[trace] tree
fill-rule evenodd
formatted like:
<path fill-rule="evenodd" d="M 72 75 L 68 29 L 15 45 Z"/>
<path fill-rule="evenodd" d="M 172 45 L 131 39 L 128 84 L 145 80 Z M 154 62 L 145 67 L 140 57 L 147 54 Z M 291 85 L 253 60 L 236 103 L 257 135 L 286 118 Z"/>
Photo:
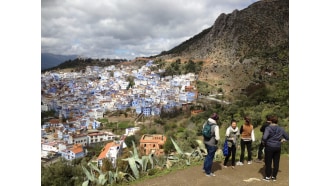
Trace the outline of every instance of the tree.
<path fill-rule="evenodd" d="M 195 73 L 196 71 L 196 64 L 191 60 L 190 59 L 185 67 L 186 69 L 186 73 L 190 73 L 188 72 Z"/>
<path fill-rule="evenodd" d="M 175 148 L 171 140 L 168 140 L 171 138 L 167 137 L 167 139 L 164 145 L 164 152 L 167 154 L 173 151 L 175 151 Z"/>
<path fill-rule="evenodd" d="M 135 136 L 136 135 L 130 135 L 132 136 L 127 136 L 124 141 L 125 141 L 125 145 L 126 144 L 128 148 L 132 147 L 132 141 L 137 144 L 137 142 Z"/>
<path fill-rule="evenodd" d="M 42 164 L 41 171 L 41 185 L 43 186 L 56 185 L 81 185 L 83 182 L 84 175 L 83 174 L 82 168 L 79 166 L 72 166 L 70 162 L 66 160 L 61 158 L 59 161 L 48 166 L 43 166 Z"/>

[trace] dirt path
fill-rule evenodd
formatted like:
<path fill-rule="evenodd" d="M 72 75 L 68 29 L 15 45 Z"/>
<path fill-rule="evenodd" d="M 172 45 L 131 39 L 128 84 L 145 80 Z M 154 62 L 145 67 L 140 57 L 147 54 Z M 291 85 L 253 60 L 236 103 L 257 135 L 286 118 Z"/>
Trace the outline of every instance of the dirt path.
<path fill-rule="evenodd" d="M 289 155 L 281 155 L 280 166 L 276 182 L 271 181 L 267 182 L 262 180 L 265 171 L 264 167 L 264 163 L 257 163 L 253 162 L 251 165 L 237 166 L 233 169 L 231 167 L 223 168 L 220 161 L 215 161 L 213 164 L 213 170 L 216 175 L 215 177 L 206 177 L 204 173 L 202 173 L 202 165 L 195 166 L 173 172 L 166 175 L 146 180 L 139 183 L 132 183 L 128 185 L 141 186 L 199 186 L 216 185 L 233 186 L 242 185 L 259 186 L 276 185 L 289 186 Z M 251 182 L 243 181 L 249 179 L 250 178 Z M 256 180 L 252 180 L 255 178 L 261 181 Z"/>

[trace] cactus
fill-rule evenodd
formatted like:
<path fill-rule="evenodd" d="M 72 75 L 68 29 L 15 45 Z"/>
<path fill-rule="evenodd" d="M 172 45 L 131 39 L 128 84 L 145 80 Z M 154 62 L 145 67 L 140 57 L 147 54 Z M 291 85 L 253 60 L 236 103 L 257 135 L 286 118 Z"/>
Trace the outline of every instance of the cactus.
<path fill-rule="evenodd" d="M 88 164 L 92 169 L 90 173 L 84 166 L 82 166 L 83 170 L 86 175 L 88 179 L 84 182 L 83 182 L 82 186 L 88 186 L 90 182 L 97 185 L 104 185 L 108 180 L 106 178 L 106 174 L 108 173 L 105 173 L 105 174 L 100 171 L 96 166 L 90 163 Z M 97 171 L 99 174 L 98 178 L 96 178 L 94 172 L 93 174 L 93 170 Z"/>
<path fill-rule="evenodd" d="M 88 186 L 89 182 L 95 182 L 95 178 L 96 179 L 94 175 L 89 172 L 83 165 L 82 168 L 84 172 L 88 179 L 89 180 L 87 180 L 84 182 L 83 182 L 82 186 Z"/>
<path fill-rule="evenodd" d="M 171 140 L 177 152 L 177 153 L 182 154 L 183 154 L 183 152 L 173 139 L 171 136 Z"/>
<path fill-rule="evenodd" d="M 133 181 L 140 178 L 140 171 L 147 172 L 149 163 L 150 163 L 149 170 L 153 170 L 155 166 L 160 163 L 165 164 L 161 166 L 169 168 L 174 164 L 183 165 L 191 165 L 191 161 L 199 160 L 203 159 L 207 151 L 204 144 L 200 140 L 196 140 L 199 146 L 191 152 L 183 152 L 176 142 L 171 138 L 171 140 L 176 150 L 177 154 L 169 155 L 166 159 L 166 164 L 162 161 L 158 161 L 154 156 L 154 154 L 150 154 L 147 156 L 142 156 L 140 159 L 139 156 L 138 151 L 134 142 L 132 140 L 133 151 L 130 151 L 131 156 L 125 159 L 122 159 L 122 161 L 128 161 L 129 168 L 132 172 L 133 176 L 131 174 L 119 171 L 117 167 L 116 172 L 107 171 L 109 172 L 104 173 L 95 165 L 91 163 L 87 163 L 90 168 L 90 172 L 83 166 L 83 171 L 88 179 L 81 186 L 87 186 L 91 184 L 94 185 L 103 185 L 107 184 L 113 185 L 114 183 L 118 183 L 124 181 L 128 182 Z M 98 175 L 98 177 L 95 176 Z"/>
<path fill-rule="evenodd" d="M 178 154 L 179 155 L 170 155 L 167 160 L 171 162 L 172 163 L 167 162 L 166 167 L 168 167 L 172 165 L 174 163 L 181 163 L 184 159 L 185 164 L 189 166 L 190 165 L 192 160 L 197 161 L 204 159 L 205 154 L 206 156 L 207 151 L 204 144 L 200 140 L 196 140 L 197 144 L 198 142 L 199 147 L 198 147 L 191 152 L 183 152 L 181 149 L 173 139 L 171 138 L 173 144 Z"/>
<path fill-rule="evenodd" d="M 92 163 L 88 163 L 87 165 L 91 168 L 91 171 L 88 171 L 83 165 L 82 168 L 83 170 L 88 179 L 84 182 L 83 182 L 82 186 L 88 186 L 90 182 L 91 183 L 94 185 L 102 186 L 106 184 L 106 183 L 110 183 L 112 185 L 114 181 L 115 180 L 117 179 L 115 175 L 110 171 L 106 172 L 107 173 L 102 173 L 102 172 L 97 166 Z M 99 176 L 97 178 L 95 175 L 95 171 L 97 172 Z M 109 179 L 106 178 L 108 177 Z"/>
<path fill-rule="evenodd" d="M 138 168 L 141 168 L 143 165 L 143 160 L 138 157 L 138 154 L 137 149 L 135 145 L 134 141 L 132 141 L 133 148 L 133 152 L 131 151 L 130 150 L 131 156 L 131 157 L 125 159 L 121 159 L 124 161 L 128 161 L 130 168 L 132 171 L 135 178 L 138 179 L 139 177 L 139 172 Z"/>
<path fill-rule="evenodd" d="M 124 161 L 128 161 L 129 165 L 130 168 L 136 180 L 137 179 L 140 177 L 139 172 L 140 171 L 146 172 L 148 167 L 148 163 L 152 164 L 151 165 L 151 169 L 155 168 L 154 167 L 154 163 L 153 158 L 154 154 L 150 154 L 147 156 L 143 156 L 140 158 L 139 158 L 136 146 L 135 145 L 134 141 L 132 141 L 133 151 L 134 152 L 130 151 L 131 155 L 131 157 L 125 159 L 121 159 Z"/>
<path fill-rule="evenodd" d="M 133 157 L 128 157 L 130 158 L 122 159 L 124 161 L 128 161 L 130 168 L 132 171 L 135 178 L 138 179 L 139 177 L 139 172 L 137 162 L 136 164 L 137 160 Z"/>
<path fill-rule="evenodd" d="M 204 143 L 200 140 L 196 140 L 196 141 L 198 144 L 200 151 L 201 151 L 205 152 L 203 154 L 205 157 L 207 154 L 207 150 Z"/>

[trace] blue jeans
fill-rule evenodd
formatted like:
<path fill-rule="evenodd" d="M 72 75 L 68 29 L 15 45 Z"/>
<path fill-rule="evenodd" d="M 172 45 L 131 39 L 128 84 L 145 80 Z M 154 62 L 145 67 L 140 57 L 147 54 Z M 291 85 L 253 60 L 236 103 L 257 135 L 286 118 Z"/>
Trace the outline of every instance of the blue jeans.
<path fill-rule="evenodd" d="M 207 150 L 207 156 L 205 158 L 203 168 L 204 169 L 206 174 L 210 174 L 211 172 L 213 161 L 215 154 L 215 153 L 218 148 L 217 146 L 212 146 L 205 144 L 205 146 Z"/>

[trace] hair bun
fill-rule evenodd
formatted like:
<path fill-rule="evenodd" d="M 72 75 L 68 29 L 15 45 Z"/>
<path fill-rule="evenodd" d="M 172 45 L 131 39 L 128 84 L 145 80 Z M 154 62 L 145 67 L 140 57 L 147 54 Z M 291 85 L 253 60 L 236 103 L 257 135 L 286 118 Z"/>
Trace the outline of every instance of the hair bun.
<path fill-rule="evenodd" d="M 219 119 L 219 116 L 215 113 L 213 113 L 211 117 L 212 119 L 217 120 Z"/>

